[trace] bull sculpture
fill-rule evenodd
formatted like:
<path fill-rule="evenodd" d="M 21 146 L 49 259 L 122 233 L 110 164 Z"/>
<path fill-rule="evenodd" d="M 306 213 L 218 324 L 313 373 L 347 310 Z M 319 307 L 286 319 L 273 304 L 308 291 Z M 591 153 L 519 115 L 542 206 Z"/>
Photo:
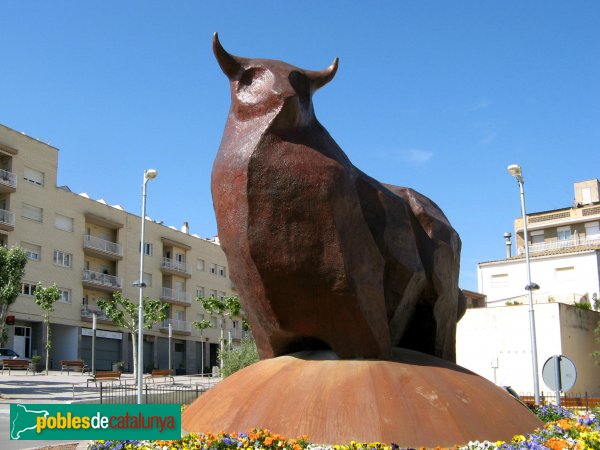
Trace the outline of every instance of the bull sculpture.
<path fill-rule="evenodd" d="M 456 323 L 465 311 L 465 301 L 458 285 L 461 240 L 438 206 L 426 197 L 408 188 L 382 184 L 356 168 L 314 115 L 312 94 L 333 79 L 338 67 L 338 58 L 324 71 L 304 70 L 280 61 L 237 57 L 225 51 L 215 32 L 212 49 L 222 70 L 229 79 L 232 102 L 223 137 L 212 171 L 212 192 L 220 241 L 229 263 L 231 280 L 236 284 L 262 359 L 305 350 L 331 349 L 341 358 L 389 358 L 393 347 L 403 347 L 454 361 Z"/>

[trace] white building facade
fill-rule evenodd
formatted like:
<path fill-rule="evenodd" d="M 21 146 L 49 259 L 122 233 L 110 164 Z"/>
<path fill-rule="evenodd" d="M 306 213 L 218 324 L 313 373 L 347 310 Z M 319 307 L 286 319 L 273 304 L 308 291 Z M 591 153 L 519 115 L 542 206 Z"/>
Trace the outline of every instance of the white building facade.
<path fill-rule="evenodd" d="M 600 347 L 594 340 L 594 331 L 600 320 L 599 306 L 597 300 L 600 290 L 600 181 L 594 179 L 575 183 L 575 199 L 573 207 L 528 214 L 527 219 L 530 258 L 531 280 L 541 287 L 533 292 L 540 391 L 549 391 L 542 379 L 543 363 L 553 355 L 565 355 L 575 363 L 579 377 L 571 392 L 600 395 L 600 368 L 590 354 Z M 533 377 L 528 296 L 525 287 L 528 283 L 524 251 L 523 219 L 517 219 L 514 225 L 516 254 L 511 254 L 510 233 L 507 240 L 507 257 L 501 260 L 478 263 L 478 291 L 486 296 L 486 308 L 469 309 L 457 326 L 457 363 L 500 385 L 507 385 L 520 392 L 532 394 L 533 390 Z"/>

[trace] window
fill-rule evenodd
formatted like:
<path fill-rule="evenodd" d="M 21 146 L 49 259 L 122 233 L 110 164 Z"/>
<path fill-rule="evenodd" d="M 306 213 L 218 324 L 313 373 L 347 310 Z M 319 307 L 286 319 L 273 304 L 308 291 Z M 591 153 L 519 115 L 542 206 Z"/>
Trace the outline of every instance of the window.
<path fill-rule="evenodd" d="M 544 230 L 535 230 L 537 231 L 533 231 L 530 233 L 531 239 L 531 244 L 543 243 L 544 241 Z"/>
<path fill-rule="evenodd" d="M 151 287 L 152 285 L 152 275 L 153 274 L 144 272 L 143 275 L 143 282 L 146 286 L 147 287 Z"/>
<path fill-rule="evenodd" d="M 224 300 L 224 299 L 226 295 L 226 293 L 221 291 L 218 292 L 219 299 Z"/>
<path fill-rule="evenodd" d="M 571 239 L 571 230 L 569 226 L 564 226 L 566 227 L 558 227 L 557 230 L 557 234 L 558 240 L 567 240 Z"/>
<path fill-rule="evenodd" d="M 204 293 L 205 293 L 204 287 L 200 287 L 199 285 L 196 290 L 196 296 L 199 297 L 204 297 Z"/>
<path fill-rule="evenodd" d="M 505 286 L 508 284 L 508 274 L 504 273 L 506 274 L 495 274 L 491 276 L 491 283 L 492 287 L 496 287 Z"/>
<path fill-rule="evenodd" d="M 205 261 L 202 259 L 197 259 L 197 271 L 202 272 L 206 271 L 205 270 Z"/>
<path fill-rule="evenodd" d="M 152 256 L 153 252 L 153 244 L 151 243 L 144 243 L 144 254 L 148 256 Z"/>
<path fill-rule="evenodd" d="M 209 290 L 209 297 L 212 298 L 217 298 L 217 291 L 215 290 Z"/>
<path fill-rule="evenodd" d="M 237 329 L 239 324 L 238 321 L 233 320 L 232 323 L 232 327 L 233 329 Z"/>
<path fill-rule="evenodd" d="M 59 288 L 58 290 L 60 294 L 59 302 L 67 303 L 71 303 L 71 291 L 72 290 L 68 289 Z"/>
<path fill-rule="evenodd" d="M 73 226 L 73 219 L 56 213 L 55 218 L 55 227 L 58 229 L 69 232 L 72 232 L 74 227 Z"/>
<path fill-rule="evenodd" d="M 41 246 L 33 244 L 23 242 L 22 241 L 21 246 L 25 252 L 29 260 L 38 261 L 41 259 Z"/>
<path fill-rule="evenodd" d="M 555 280 L 558 281 L 570 281 L 574 280 L 575 275 L 575 271 L 573 266 L 569 266 L 571 267 L 566 267 L 556 268 L 555 271 Z"/>
<path fill-rule="evenodd" d="M 585 223 L 585 227 L 586 237 L 589 239 L 595 239 L 600 238 L 600 222 L 596 220 L 596 222 Z"/>
<path fill-rule="evenodd" d="M 53 258 L 54 264 L 59 266 L 66 267 L 71 267 L 72 265 L 72 254 L 69 254 L 61 251 L 55 250 L 54 253 Z"/>
<path fill-rule="evenodd" d="M 211 316 L 210 320 L 211 322 L 211 326 L 214 328 L 218 327 L 217 326 L 217 318 Z"/>
<path fill-rule="evenodd" d="M 184 255 L 180 253 L 176 253 L 175 258 L 178 263 L 184 263 L 185 261 Z"/>
<path fill-rule="evenodd" d="M 226 277 L 226 268 L 223 266 L 218 266 L 218 268 L 219 276 L 224 277 Z"/>
<path fill-rule="evenodd" d="M 181 321 L 185 321 L 185 311 L 183 311 L 179 310 L 181 311 L 176 311 L 176 320 Z"/>
<path fill-rule="evenodd" d="M 26 296 L 34 296 L 35 292 L 36 285 L 32 283 L 28 282 L 23 282 L 22 285 L 21 294 L 22 294 Z"/>
<path fill-rule="evenodd" d="M 216 265 L 211 263 L 210 266 L 210 273 L 214 275 L 216 275 L 217 271 Z"/>
<path fill-rule="evenodd" d="M 43 216 L 43 209 L 26 203 L 23 203 L 22 213 L 22 217 L 40 222 L 42 222 Z"/>
<path fill-rule="evenodd" d="M 41 172 L 31 168 L 25 167 L 24 170 L 24 179 L 25 181 L 39 186 L 43 186 L 44 184 L 44 173 Z"/>

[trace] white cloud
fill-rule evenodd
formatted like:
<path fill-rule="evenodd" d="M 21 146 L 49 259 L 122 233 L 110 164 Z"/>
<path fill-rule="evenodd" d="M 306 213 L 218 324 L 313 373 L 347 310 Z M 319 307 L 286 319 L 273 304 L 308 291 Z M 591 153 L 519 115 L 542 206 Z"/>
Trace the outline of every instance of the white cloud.
<path fill-rule="evenodd" d="M 433 151 L 429 151 L 420 149 L 408 149 L 403 154 L 403 158 L 407 161 L 411 162 L 418 165 L 423 164 L 429 161 L 434 155 Z"/>

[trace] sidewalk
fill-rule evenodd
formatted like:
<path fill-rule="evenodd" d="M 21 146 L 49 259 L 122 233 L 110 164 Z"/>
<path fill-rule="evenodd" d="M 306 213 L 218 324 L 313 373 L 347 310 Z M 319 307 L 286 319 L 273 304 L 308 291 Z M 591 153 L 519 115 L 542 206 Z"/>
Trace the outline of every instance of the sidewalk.
<path fill-rule="evenodd" d="M 10 376 L 5 369 L 4 374 L 0 374 L 0 417 L 6 417 L 7 424 L 11 404 L 22 403 L 59 403 L 64 404 L 85 402 L 86 403 L 99 403 L 99 397 L 98 388 L 92 383 L 86 386 L 89 375 L 75 372 L 61 374 L 60 371 L 49 371 L 48 375 L 41 373 L 33 375 L 22 370 L 12 370 Z M 22 450 L 26 448 L 61 450 L 83 450 L 87 449 L 88 442 L 70 442 L 52 444 L 52 441 L 39 442 L 37 447 L 30 446 L 36 444 L 36 441 L 22 441 L 25 446 L 21 447 L 14 446 L 9 448 Z M 205 386 L 213 385 L 219 380 L 208 377 L 201 378 L 193 375 L 174 376 L 175 385 L 194 386 L 198 385 Z M 0 430 L 0 449 L 8 448 L 8 443 L 19 443 L 20 441 L 13 441 L 5 442 L 8 438 L 8 434 Z M 122 381 L 128 385 L 135 385 L 135 380 L 132 374 L 122 374 Z"/>

